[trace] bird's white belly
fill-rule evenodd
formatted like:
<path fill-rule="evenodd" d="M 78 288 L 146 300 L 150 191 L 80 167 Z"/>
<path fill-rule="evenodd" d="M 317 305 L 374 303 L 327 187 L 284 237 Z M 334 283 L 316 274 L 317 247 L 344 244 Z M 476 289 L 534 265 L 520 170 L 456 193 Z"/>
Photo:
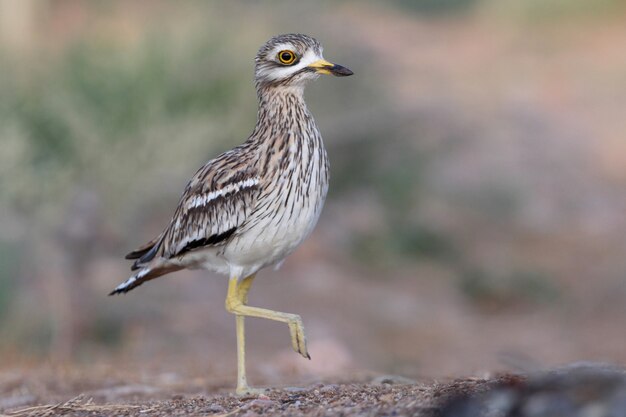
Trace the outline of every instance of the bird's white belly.
<path fill-rule="evenodd" d="M 312 232 L 320 215 L 326 194 L 326 185 L 320 195 L 312 196 L 305 206 L 294 205 L 295 209 L 291 216 L 269 215 L 255 222 L 253 227 L 233 237 L 225 247 L 213 247 L 202 250 L 190 252 L 179 262 L 189 269 L 199 268 L 213 271 L 233 277 L 244 278 L 267 266 L 275 264 L 283 260 L 295 250 Z M 276 203 L 285 204 L 285 200 L 278 199 Z"/>
<path fill-rule="evenodd" d="M 295 250 L 309 235 L 315 226 L 319 217 L 323 203 L 323 196 L 312 198 L 306 206 L 300 207 L 286 220 L 287 215 L 269 216 L 256 223 L 255 229 L 234 238 L 225 249 L 224 256 L 231 267 L 231 275 L 242 277 L 249 275 L 264 267 L 281 261 Z M 322 201 L 315 201 L 321 197 Z"/>

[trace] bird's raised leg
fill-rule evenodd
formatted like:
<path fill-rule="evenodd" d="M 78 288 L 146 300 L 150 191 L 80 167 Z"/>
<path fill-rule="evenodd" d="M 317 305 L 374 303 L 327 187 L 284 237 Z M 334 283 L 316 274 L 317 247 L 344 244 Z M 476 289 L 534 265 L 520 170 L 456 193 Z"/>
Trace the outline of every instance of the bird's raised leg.
<path fill-rule="evenodd" d="M 254 279 L 255 275 L 251 275 L 240 281 L 236 278 L 230 278 L 227 296 L 225 304 L 227 311 L 236 315 L 238 351 L 238 376 L 237 393 L 246 393 L 254 391 L 247 386 L 245 363 L 245 337 L 244 320 L 245 316 L 264 318 L 287 323 L 289 327 L 294 350 L 306 358 L 310 359 L 306 345 L 306 339 L 301 318 L 297 314 L 284 313 L 256 307 L 247 306 L 248 293 Z"/>

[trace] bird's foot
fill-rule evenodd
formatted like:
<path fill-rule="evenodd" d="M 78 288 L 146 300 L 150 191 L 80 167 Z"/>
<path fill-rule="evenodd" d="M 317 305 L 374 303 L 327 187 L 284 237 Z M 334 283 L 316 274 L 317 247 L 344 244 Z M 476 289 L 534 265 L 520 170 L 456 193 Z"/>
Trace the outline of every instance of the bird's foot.
<path fill-rule="evenodd" d="M 293 349 L 307 359 L 311 359 L 307 349 L 306 338 L 302 321 L 300 316 L 294 315 L 293 318 L 288 321 L 291 337 Z"/>
<path fill-rule="evenodd" d="M 254 388 L 250 387 L 246 384 L 247 385 L 238 385 L 236 389 L 236 395 L 239 396 L 256 396 L 265 395 L 267 391 L 267 389 L 263 388 Z"/>

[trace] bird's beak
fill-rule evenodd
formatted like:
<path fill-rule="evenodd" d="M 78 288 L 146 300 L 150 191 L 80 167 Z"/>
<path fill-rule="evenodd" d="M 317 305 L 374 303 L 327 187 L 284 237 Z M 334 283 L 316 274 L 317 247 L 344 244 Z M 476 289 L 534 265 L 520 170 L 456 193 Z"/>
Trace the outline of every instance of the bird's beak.
<path fill-rule="evenodd" d="M 317 73 L 322 74 L 331 74 L 337 76 L 348 76 L 354 73 L 349 69 L 340 65 L 329 62 L 323 59 L 321 59 L 312 63 L 307 67 L 314 69 Z"/>

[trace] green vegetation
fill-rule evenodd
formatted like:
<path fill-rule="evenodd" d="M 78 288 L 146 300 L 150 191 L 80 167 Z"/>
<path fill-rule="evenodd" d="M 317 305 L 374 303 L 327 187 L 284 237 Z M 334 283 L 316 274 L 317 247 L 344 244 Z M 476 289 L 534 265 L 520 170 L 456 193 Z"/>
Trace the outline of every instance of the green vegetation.
<path fill-rule="evenodd" d="M 16 243 L 0 240 L 0 322 L 3 321 L 12 306 L 12 302 L 17 288 L 17 280 L 19 272 L 19 267 L 21 259 L 21 249 Z"/>
<path fill-rule="evenodd" d="M 214 148 L 226 145 L 228 135 L 215 128 L 207 140 L 206 131 L 216 125 L 216 119 L 228 120 L 237 99 L 241 74 L 231 71 L 213 71 L 201 57 L 220 57 L 220 41 L 198 35 L 183 51 L 161 39 L 149 38 L 138 45 L 104 44 L 87 40 L 72 46 L 43 70 L 13 66 L 15 84 L 0 84 L 2 119 L 11 121 L 0 128 L 4 143 L 6 161 L 13 171 L 0 177 L 0 198 L 35 216 L 44 201 L 48 207 L 60 204 L 59 209 L 63 210 L 64 199 L 76 184 L 98 185 L 98 192 L 115 194 L 119 202 L 120 186 L 140 168 L 145 156 L 161 160 L 177 153 L 183 157 L 197 155 L 198 162 Z M 134 147 L 140 151 L 144 157 L 133 152 Z M 177 151 L 184 146 L 192 151 Z M 199 128 L 203 123 L 209 128 Z"/>
<path fill-rule="evenodd" d="M 429 15 L 445 15 L 456 14 L 469 11 L 480 1 L 478 0 L 395 0 L 397 4 L 401 7 L 414 12 Z"/>
<path fill-rule="evenodd" d="M 136 42 L 103 41 L 96 36 L 85 36 L 57 51 L 41 51 L 41 57 L 23 56 L 7 51 L 0 51 L 4 74 L 0 81 L 0 217 L 0 227 L 9 223 L 18 232 L 11 242 L 0 241 L 0 318 L 12 316 L 12 323 L 3 327 L 3 339 L 43 352 L 49 349 L 62 325 L 67 319 L 51 305 L 48 312 L 33 305 L 46 306 L 53 296 L 60 302 L 71 302 L 71 298 L 50 281 L 55 275 L 80 296 L 93 297 L 93 284 L 75 268 L 76 258 L 83 255 L 93 261 L 93 250 L 77 251 L 85 242 L 72 242 L 67 230 L 68 222 L 82 222 L 74 216 L 96 217 L 86 229 L 101 257 L 109 252 L 106 241 L 118 231 L 147 220 L 156 212 L 172 208 L 186 179 L 210 156 L 241 141 L 252 127 L 255 111 L 252 82 L 241 83 L 251 72 L 249 57 L 233 57 L 228 49 L 230 45 L 199 26 L 183 35 L 169 37 L 162 33 L 148 33 Z M 101 296 L 90 304 L 92 322 L 84 330 L 84 340 L 102 344 L 113 344 L 119 342 L 122 322 L 120 317 L 112 317 Z M 87 192 L 99 201 L 88 213 L 73 208 Z M 52 261 L 56 265 L 46 282 L 37 282 L 48 269 L 46 264 Z M 33 257 L 42 248 L 56 247 L 59 251 L 43 253 L 43 258 Z M 26 258 L 34 265 L 27 274 L 21 273 Z M 250 99 L 240 99 L 244 88 L 249 92 Z M 222 62 L 227 60 L 232 64 L 226 71 Z M 82 293 L 74 288 L 80 280 Z"/>
<path fill-rule="evenodd" d="M 486 310 L 498 310 L 531 304 L 541 304 L 553 301 L 558 297 L 559 293 L 557 288 L 546 274 L 536 270 L 520 269 L 513 269 L 503 272 L 489 272 L 484 269 L 468 268 L 459 275 L 459 286 L 463 294 L 475 305 Z"/>

